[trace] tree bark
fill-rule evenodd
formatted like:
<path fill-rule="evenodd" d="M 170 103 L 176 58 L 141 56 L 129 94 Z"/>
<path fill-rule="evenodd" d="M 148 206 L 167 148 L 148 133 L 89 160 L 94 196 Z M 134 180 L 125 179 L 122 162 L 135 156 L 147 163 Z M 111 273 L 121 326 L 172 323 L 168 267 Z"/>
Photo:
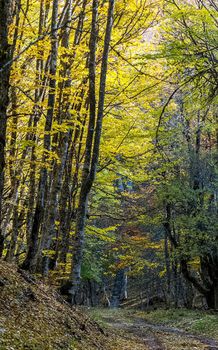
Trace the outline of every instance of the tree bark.
<path fill-rule="evenodd" d="M 44 216 L 44 210 L 46 202 L 46 198 L 48 189 L 48 172 L 46 167 L 46 163 L 50 149 L 51 145 L 51 137 L 50 132 L 52 127 L 54 111 L 55 104 L 56 82 L 57 59 L 58 47 L 58 34 L 57 30 L 58 22 L 58 0 L 53 0 L 52 18 L 51 29 L 51 42 L 50 65 L 50 69 L 49 74 L 50 78 L 49 85 L 49 93 L 48 98 L 47 113 L 45 125 L 44 145 L 43 166 L 40 173 L 39 186 L 38 191 L 38 195 L 32 228 L 30 235 L 30 240 L 28 249 L 26 257 L 22 265 L 23 269 L 34 271 L 36 267 L 36 258 L 38 246 L 38 241 L 40 229 Z"/>
<path fill-rule="evenodd" d="M 11 59 L 12 52 L 8 40 L 8 30 L 10 18 L 11 0 L 0 0 L 0 258 L 3 252 L 4 246 L 4 236 L 1 229 L 2 219 L 2 200 L 4 184 L 5 153 L 6 138 L 7 116 L 7 109 L 9 102 L 8 93 L 9 95 L 9 87 L 10 71 L 11 67 L 8 63 Z"/>
<path fill-rule="evenodd" d="M 113 291 L 112 289 L 112 294 L 110 302 L 110 306 L 111 308 L 115 308 L 119 307 L 121 301 L 127 298 L 127 280 L 126 269 L 122 269 L 118 271 L 117 271 L 114 282 Z"/>
<path fill-rule="evenodd" d="M 80 286 L 81 276 L 81 268 L 83 256 L 83 252 L 85 233 L 85 225 L 88 203 L 88 197 L 94 181 L 95 179 L 98 161 L 103 117 L 106 80 L 107 72 L 108 58 L 113 22 L 114 0 L 110 0 L 109 3 L 106 29 L 104 43 L 104 47 L 101 70 L 99 96 L 97 119 L 96 116 L 96 79 L 95 75 L 96 63 L 97 28 L 98 4 L 98 0 L 93 0 L 92 13 L 92 23 L 90 41 L 89 75 L 89 93 L 90 113 L 88 131 L 86 142 L 85 156 L 80 194 L 76 222 L 76 229 L 74 243 L 71 276 L 72 285 L 70 291 L 72 303 L 76 303 L 76 295 Z"/>

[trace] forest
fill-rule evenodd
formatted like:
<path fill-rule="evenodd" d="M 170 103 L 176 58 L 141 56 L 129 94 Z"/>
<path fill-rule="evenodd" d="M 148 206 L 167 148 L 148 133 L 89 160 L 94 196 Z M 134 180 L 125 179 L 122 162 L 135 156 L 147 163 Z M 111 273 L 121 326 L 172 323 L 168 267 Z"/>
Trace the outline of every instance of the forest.
<path fill-rule="evenodd" d="M 69 305 L 147 310 L 156 309 L 218 310 L 218 4 L 215 0 L 0 0 L 0 257 L 3 264 L 14 266 L 23 274 L 46 284 L 59 293 Z"/>

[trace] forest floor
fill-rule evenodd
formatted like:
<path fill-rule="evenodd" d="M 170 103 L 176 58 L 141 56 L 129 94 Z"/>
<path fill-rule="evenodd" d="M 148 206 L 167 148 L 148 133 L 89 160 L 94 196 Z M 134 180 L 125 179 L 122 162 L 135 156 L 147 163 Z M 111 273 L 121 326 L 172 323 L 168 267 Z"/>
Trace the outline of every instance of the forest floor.
<path fill-rule="evenodd" d="M 73 308 L 50 287 L 20 269 L 15 265 L 0 261 L 0 350 L 187 350 L 191 349 L 200 350 L 218 350 L 218 314 L 209 312 L 181 310 L 161 310 L 146 312 L 120 309 L 116 310 L 102 309 Z"/>
<path fill-rule="evenodd" d="M 102 328 L 85 313 L 71 307 L 54 290 L 44 283 L 38 281 L 33 277 L 19 268 L 15 265 L 0 261 L 0 350 L 98 350 L 109 350 L 109 338 Z"/>
<path fill-rule="evenodd" d="M 162 310 L 146 312 L 142 312 L 131 310 L 114 310 L 96 309 L 91 311 L 92 316 L 105 328 L 107 328 L 113 333 L 116 340 L 116 345 L 120 343 L 120 347 L 113 347 L 117 350 L 189 350 L 193 349 L 198 350 L 218 350 L 218 315 L 214 313 L 210 313 L 202 311 L 191 311 L 183 309 L 179 310 Z"/>

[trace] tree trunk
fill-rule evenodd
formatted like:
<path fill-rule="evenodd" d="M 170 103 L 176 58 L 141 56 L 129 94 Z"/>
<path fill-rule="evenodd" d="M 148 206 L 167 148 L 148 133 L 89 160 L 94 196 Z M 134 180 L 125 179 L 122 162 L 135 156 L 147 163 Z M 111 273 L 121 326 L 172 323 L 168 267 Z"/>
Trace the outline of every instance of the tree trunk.
<path fill-rule="evenodd" d="M 168 237 L 166 232 L 165 230 L 164 241 L 164 249 L 165 257 L 166 275 L 166 280 L 167 284 L 166 293 L 166 300 L 167 306 L 170 306 L 171 298 L 171 266 L 170 257 L 169 246 Z"/>
<path fill-rule="evenodd" d="M 48 155 L 51 145 L 51 137 L 50 132 L 52 127 L 54 110 L 55 104 L 56 82 L 57 59 L 58 47 L 58 34 L 57 30 L 58 22 L 58 0 L 53 0 L 52 20 L 51 27 L 52 32 L 51 35 L 51 46 L 50 63 L 50 67 L 49 76 L 51 77 L 49 83 L 49 90 L 47 112 L 46 120 L 45 124 L 44 147 L 43 163 L 46 163 Z M 30 241 L 26 257 L 22 265 L 22 269 L 30 270 L 34 271 L 36 267 L 36 256 L 37 254 L 39 233 L 42 222 L 44 218 L 44 210 L 46 202 L 46 198 L 48 189 L 48 172 L 46 166 L 44 165 L 40 172 L 40 176 L 38 194 L 37 202 L 34 216 L 32 228 L 30 236 Z"/>
<path fill-rule="evenodd" d="M 72 137 L 72 130 L 67 131 L 69 132 L 61 133 L 57 137 L 56 144 L 59 138 L 59 146 L 57 151 L 59 154 L 60 164 L 56 161 L 54 163 L 48 208 L 47 215 L 48 219 L 46 224 L 45 233 L 45 237 L 41 249 L 50 250 L 53 242 L 56 249 L 55 249 L 53 257 L 45 256 L 43 259 L 43 275 L 47 275 L 50 266 L 52 269 L 56 265 L 58 254 L 57 250 L 59 246 L 58 242 L 58 236 L 60 232 L 56 226 L 55 221 L 59 221 L 59 209 L 61 190 L 64 175 L 64 171 L 67 164 L 68 157 L 73 155 L 69 151 L 69 147 Z M 65 79 L 59 85 L 60 92 L 59 97 L 59 110 L 58 121 L 60 125 L 64 121 L 72 121 L 72 117 L 70 111 L 71 107 L 70 98 L 70 88 L 72 83 L 71 72 L 73 62 L 66 63 L 64 59 L 61 62 L 61 69 L 60 74 L 62 79 Z M 67 4 L 68 8 L 65 21 L 65 26 L 61 43 L 62 48 L 69 49 L 70 45 L 70 41 L 71 27 L 67 24 L 71 23 L 73 12 L 72 1 L 67 0 Z M 74 39 L 74 45 L 78 45 L 80 43 L 80 39 L 83 26 L 84 13 L 85 13 L 86 0 L 84 0 L 77 27 Z M 80 103 L 79 111 L 81 109 L 82 103 Z M 63 58 L 67 58 L 65 54 Z M 69 163 L 72 163 L 71 159 Z M 55 239 L 57 243 L 54 243 Z"/>
<path fill-rule="evenodd" d="M 81 269 L 83 254 L 85 232 L 85 225 L 88 203 L 88 196 L 92 187 L 95 178 L 98 161 L 103 117 L 105 93 L 108 59 L 111 35 L 113 24 L 114 0 L 110 0 L 109 3 L 107 21 L 104 44 L 104 48 L 102 60 L 100 83 L 99 95 L 98 112 L 96 121 L 96 92 L 95 94 L 96 86 L 95 77 L 96 55 L 97 33 L 97 26 L 98 4 L 98 0 L 93 0 L 92 13 L 92 24 L 90 40 L 89 76 L 89 91 L 90 113 L 88 132 L 86 143 L 85 157 L 82 177 L 82 181 L 80 194 L 77 214 L 75 238 L 74 242 L 71 275 L 72 286 L 70 290 L 72 303 L 76 303 L 76 295 L 80 285 L 81 275 Z"/>
<path fill-rule="evenodd" d="M 64 135 L 60 142 L 61 154 L 60 156 L 61 164 L 55 162 L 54 171 L 52 175 L 53 179 L 52 178 L 51 190 L 47 215 L 46 225 L 44 235 L 44 240 L 41 246 L 41 252 L 44 248 L 46 250 L 50 250 L 52 243 L 53 239 L 57 238 L 57 234 L 58 230 L 56 226 L 56 222 L 58 218 L 59 199 L 62 181 L 67 157 L 68 147 L 69 136 L 69 132 Z M 51 260 L 45 251 L 45 255 L 43 258 L 42 272 L 44 276 L 47 276 L 49 271 L 49 261 Z"/>
<path fill-rule="evenodd" d="M 6 136 L 7 116 L 7 109 L 9 101 L 8 95 L 9 91 L 10 66 L 9 62 L 11 58 L 11 50 L 10 46 L 8 42 L 8 29 L 10 17 L 11 0 L 0 0 L 0 258 L 3 252 L 4 246 L 4 236 L 1 229 L 2 221 L 2 200 L 4 184 L 5 153 Z"/>
<path fill-rule="evenodd" d="M 119 307 L 121 301 L 125 299 L 126 298 L 127 288 L 127 282 L 126 269 L 120 269 L 116 274 L 110 302 L 110 306 L 111 308 L 115 308 Z"/>
<path fill-rule="evenodd" d="M 13 224 L 11 237 L 9 247 L 8 247 L 6 256 L 5 260 L 9 262 L 12 262 L 14 257 L 19 231 L 18 222 L 19 224 L 19 222 L 18 204 L 17 202 L 14 208 L 13 215 Z"/>
<path fill-rule="evenodd" d="M 206 293 L 204 295 L 206 299 L 208 307 L 211 309 L 213 309 L 218 310 L 218 279 L 216 282 L 215 280 L 210 290 Z"/>
<path fill-rule="evenodd" d="M 89 119 L 88 132 L 86 142 L 85 156 L 83 168 L 82 179 L 79 201 L 77 214 L 76 225 L 76 229 L 74 241 L 73 252 L 71 279 L 72 284 L 70 290 L 70 294 L 71 301 L 74 305 L 76 302 L 76 294 L 79 288 L 81 277 L 81 269 L 83 252 L 84 240 L 84 235 L 85 221 L 87 209 L 88 201 L 88 195 L 90 191 L 90 184 L 88 183 L 89 171 L 91 159 L 91 155 L 94 133 L 96 113 L 95 78 L 96 54 L 97 32 L 98 0 L 93 0 L 92 11 L 92 23 L 90 39 L 89 75 L 89 94 L 90 114 Z"/>

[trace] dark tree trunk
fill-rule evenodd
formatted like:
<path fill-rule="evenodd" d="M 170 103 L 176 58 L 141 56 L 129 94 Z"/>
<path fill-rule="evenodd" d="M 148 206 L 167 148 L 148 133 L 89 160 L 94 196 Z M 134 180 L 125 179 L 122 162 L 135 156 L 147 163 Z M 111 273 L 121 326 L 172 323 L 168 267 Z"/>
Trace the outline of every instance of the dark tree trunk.
<path fill-rule="evenodd" d="M 85 219 L 87 210 L 88 200 L 88 195 L 90 190 L 90 186 L 88 182 L 90 164 L 91 160 L 91 155 L 94 133 L 96 113 L 95 79 L 96 54 L 97 32 L 97 26 L 98 4 L 98 0 L 93 0 L 92 11 L 92 23 L 90 39 L 90 46 L 89 69 L 89 92 L 90 114 L 89 119 L 88 132 L 86 142 L 85 156 L 83 168 L 82 179 L 78 209 L 77 213 L 76 226 L 76 231 L 74 240 L 73 253 L 72 265 L 71 280 L 72 283 L 70 291 L 72 303 L 76 304 L 76 295 L 78 291 L 80 285 L 81 275 L 81 269 L 83 252 L 84 240 L 84 235 Z"/>
<path fill-rule="evenodd" d="M 42 270 L 43 268 L 43 275 L 48 275 L 49 268 L 54 268 L 57 262 L 59 245 L 58 240 L 58 236 L 60 232 L 57 228 L 55 224 L 56 221 L 60 221 L 60 217 L 59 213 L 61 190 L 66 166 L 70 163 L 72 168 L 72 159 L 67 159 L 73 155 L 69 150 L 73 132 L 70 130 L 64 133 L 60 132 L 55 143 L 59 143 L 57 151 L 60 161 L 60 163 L 55 161 L 53 168 L 52 179 L 50 189 L 50 193 L 47 213 L 47 218 L 44 239 L 41 246 L 41 250 L 51 250 L 52 244 L 55 249 L 53 257 L 45 256 L 43 258 Z M 61 69 L 60 74 L 64 81 L 59 84 L 60 93 L 59 96 L 59 108 L 58 123 L 61 123 L 65 121 L 72 121 L 72 117 L 70 112 L 71 108 L 70 97 L 70 88 L 72 83 L 71 74 L 73 60 L 72 58 L 70 63 L 66 63 L 64 59 L 68 55 L 64 55 L 61 61 Z M 67 0 L 66 4 L 68 7 L 65 20 L 65 26 L 63 33 L 61 44 L 65 49 L 69 49 L 70 43 L 71 26 L 68 25 L 72 22 L 73 8 L 73 4 L 72 0 Z M 74 45 L 78 45 L 80 43 L 80 39 L 83 26 L 83 22 L 86 4 L 87 1 L 85 0 L 83 4 L 74 38 Z M 78 109 L 80 110 L 82 106 L 82 102 L 78 108 Z M 65 237 L 69 237 L 67 231 L 66 234 Z M 68 229 L 69 225 L 64 225 Z M 70 177 L 67 181 L 71 181 Z M 75 54 L 73 56 L 74 59 Z"/>
<path fill-rule="evenodd" d="M 2 221 L 2 200 L 4 184 L 5 153 L 6 136 L 7 116 L 7 109 L 9 101 L 8 95 L 9 91 L 10 65 L 11 56 L 12 52 L 8 42 L 8 30 L 10 18 L 11 0 L 0 0 L 0 258 L 3 252 L 4 246 L 4 236 L 1 229 Z"/>
<path fill-rule="evenodd" d="M 116 274 L 110 302 L 110 307 L 112 308 L 118 308 L 122 300 L 124 300 L 126 297 L 127 282 L 126 269 L 121 269 L 123 270 L 119 270 Z"/>
<path fill-rule="evenodd" d="M 181 283 L 181 286 L 183 294 L 184 306 L 188 309 L 192 309 L 194 301 L 194 289 L 192 285 L 188 280 L 184 280 L 184 283 Z"/>
<path fill-rule="evenodd" d="M 105 94 L 108 59 L 113 22 L 114 0 L 110 0 L 109 3 L 107 21 L 104 44 L 104 49 L 102 59 L 98 108 L 97 119 L 96 116 L 96 85 L 95 78 L 96 55 L 97 33 L 97 25 L 98 5 L 99 1 L 93 0 L 92 13 L 92 24 L 90 40 L 89 76 L 89 92 L 90 114 L 87 139 L 86 144 L 85 157 L 83 169 L 81 189 L 80 194 L 77 214 L 75 238 L 74 242 L 71 277 L 72 285 L 70 292 L 72 297 L 72 303 L 75 303 L 75 299 L 80 285 L 81 277 L 81 269 L 83 254 L 85 231 L 85 225 L 88 202 L 88 196 L 95 179 L 99 155 L 102 128 Z"/>
<path fill-rule="evenodd" d="M 206 299 L 208 307 L 212 309 L 218 310 L 218 279 L 216 282 L 215 280 L 209 292 L 205 293 L 204 295 Z"/>
<path fill-rule="evenodd" d="M 52 32 L 51 35 L 51 43 L 50 66 L 49 76 L 50 74 L 48 102 L 46 120 L 45 124 L 44 147 L 43 163 L 46 163 L 47 159 L 51 146 L 51 137 L 50 132 L 52 127 L 55 102 L 56 80 L 57 61 L 58 45 L 58 35 L 57 31 L 58 21 L 58 0 L 53 0 L 52 20 L 51 27 Z M 40 176 L 38 194 L 37 202 L 35 212 L 33 219 L 33 223 L 32 228 L 30 235 L 30 240 L 28 249 L 26 257 L 22 265 L 23 269 L 34 271 L 36 267 L 37 257 L 39 232 L 44 218 L 44 211 L 46 203 L 46 199 L 48 190 L 48 172 L 45 166 L 41 169 Z"/>
<path fill-rule="evenodd" d="M 168 306 L 170 306 L 171 298 L 171 264 L 170 260 L 169 243 L 167 233 L 165 230 L 164 243 L 164 249 L 165 257 L 166 275 L 166 280 L 167 284 L 166 293 L 166 302 Z"/>

